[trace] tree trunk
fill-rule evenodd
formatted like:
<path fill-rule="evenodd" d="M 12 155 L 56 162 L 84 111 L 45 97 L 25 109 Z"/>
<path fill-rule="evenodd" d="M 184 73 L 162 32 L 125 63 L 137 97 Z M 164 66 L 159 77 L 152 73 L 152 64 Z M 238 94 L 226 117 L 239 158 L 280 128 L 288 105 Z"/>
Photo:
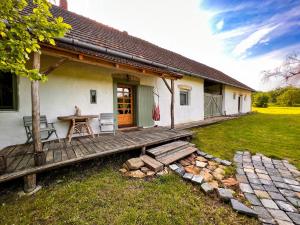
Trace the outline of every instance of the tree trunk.
<path fill-rule="evenodd" d="M 32 108 L 32 124 L 33 142 L 35 157 L 35 165 L 38 166 L 43 165 L 45 162 L 45 158 L 42 149 L 41 137 L 40 132 L 40 109 L 39 88 L 39 81 L 32 81 L 31 84 L 31 88 Z M 40 53 L 36 52 L 35 52 L 33 56 L 33 69 L 41 70 L 40 69 Z"/>
<path fill-rule="evenodd" d="M 170 108 L 171 116 L 171 129 L 174 129 L 174 81 L 175 80 L 171 79 L 171 110 Z"/>

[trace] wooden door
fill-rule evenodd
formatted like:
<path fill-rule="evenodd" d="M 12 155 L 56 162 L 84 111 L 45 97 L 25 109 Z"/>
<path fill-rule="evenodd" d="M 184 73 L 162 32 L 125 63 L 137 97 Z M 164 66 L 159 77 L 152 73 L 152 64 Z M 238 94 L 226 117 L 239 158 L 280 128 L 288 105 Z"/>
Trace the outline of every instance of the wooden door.
<path fill-rule="evenodd" d="M 134 104 L 133 91 L 133 87 L 129 85 L 124 85 L 118 84 L 117 87 L 117 102 L 118 122 L 118 126 L 121 127 L 129 126 L 133 126 L 134 122 Z"/>
<path fill-rule="evenodd" d="M 206 93 L 204 95 L 204 116 L 205 118 L 217 116 L 221 116 L 222 114 L 222 95 L 219 95 Z"/>

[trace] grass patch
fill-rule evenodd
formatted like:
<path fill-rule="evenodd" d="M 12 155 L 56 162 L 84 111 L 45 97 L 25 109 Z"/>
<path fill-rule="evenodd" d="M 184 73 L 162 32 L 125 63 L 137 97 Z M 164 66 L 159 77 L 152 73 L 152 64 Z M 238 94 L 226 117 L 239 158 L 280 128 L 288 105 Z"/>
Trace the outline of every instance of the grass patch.
<path fill-rule="evenodd" d="M 122 177 L 120 173 L 116 171 L 115 164 L 107 163 L 103 166 L 94 166 L 88 165 L 86 169 L 69 167 L 68 171 L 52 178 L 53 182 L 48 184 L 39 192 L 34 196 L 18 198 L 15 192 L 1 196 L 0 216 L 1 224 L 119 224 L 180 224 L 184 225 L 189 224 L 259 224 L 257 220 L 236 214 L 228 205 L 219 202 L 216 198 L 204 195 L 200 190 L 191 184 L 184 181 L 177 175 L 172 174 L 152 180 L 146 181 Z M 63 182 L 58 184 L 54 181 L 63 179 Z"/>
<path fill-rule="evenodd" d="M 232 160 L 233 157 L 236 150 L 243 149 L 241 150 L 247 149 L 251 152 L 254 153 L 258 152 L 270 157 L 288 160 L 300 169 L 300 108 L 296 107 L 270 107 L 268 108 L 256 108 L 252 109 L 258 113 L 256 113 L 236 119 L 206 127 L 194 129 L 196 131 L 196 135 L 193 141 L 196 145 L 205 151 L 221 158 Z"/>

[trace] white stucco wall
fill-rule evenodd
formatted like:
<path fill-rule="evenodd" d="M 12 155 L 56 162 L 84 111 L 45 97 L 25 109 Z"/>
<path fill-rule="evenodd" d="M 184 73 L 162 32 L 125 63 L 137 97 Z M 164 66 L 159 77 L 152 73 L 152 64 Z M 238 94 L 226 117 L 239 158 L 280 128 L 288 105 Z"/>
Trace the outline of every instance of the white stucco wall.
<path fill-rule="evenodd" d="M 223 96 L 224 94 L 223 102 L 224 108 L 223 106 L 224 111 L 225 109 L 226 115 L 231 115 L 239 113 L 238 110 L 238 102 L 239 96 L 242 96 L 241 113 L 246 113 L 251 111 L 251 92 L 246 90 L 241 89 L 226 85 L 224 85 Z M 236 96 L 236 97 L 234 100 L 233 96 L 235 92 Z M 246 95 L 246 100 L 245 98 Z"/>

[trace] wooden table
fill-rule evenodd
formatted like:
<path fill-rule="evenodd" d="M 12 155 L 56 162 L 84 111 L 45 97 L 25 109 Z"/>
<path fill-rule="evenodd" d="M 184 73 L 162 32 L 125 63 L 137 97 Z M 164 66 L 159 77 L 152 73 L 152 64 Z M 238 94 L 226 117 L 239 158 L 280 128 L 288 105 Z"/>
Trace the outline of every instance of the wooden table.
<path fill-rule="evenodd" d="M 71 140 L 74 134 L 81 134 L 86 133 L 91 136 L 94 137 L 94 134 L 92 129 L 89 123 L 90 120 L 93 119 L 98 118 L 98 115 L 83 115 L 79 116 L 71 115 L 69 116 L 60 116 L 56 118 L 59 120 L 66 121 L 70 121 L 70 123 L 67 136 L 69 142 L 71 142 Z"/>

